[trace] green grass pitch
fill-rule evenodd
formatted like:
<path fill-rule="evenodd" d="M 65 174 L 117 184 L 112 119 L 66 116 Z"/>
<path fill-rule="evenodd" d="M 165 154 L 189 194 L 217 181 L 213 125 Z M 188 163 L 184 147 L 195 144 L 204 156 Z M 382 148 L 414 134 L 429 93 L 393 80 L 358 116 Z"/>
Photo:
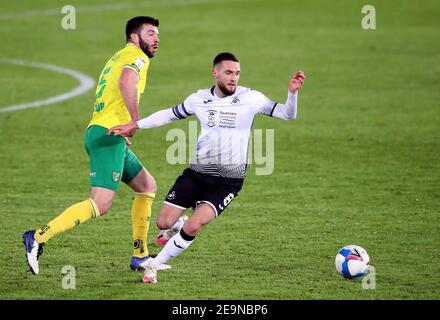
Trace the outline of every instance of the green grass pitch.
<path fill-rule="evenodd" d="M 171 262 L 173 269 L 159 273 L 159 284 L 147 287 L 141 283 L 142 274 L 129 271 L 128 265 L 132 249 L 130 213 L 132 193 L 125 185 L 118 192 L 112 209 L 106 216 L 80 226 L 51 240 L 42 255 L 40 275 L 34 276 L 27 270 L 21 236 L 25 230 L 42 226 L 70 205 L 89 197 L 88 159 L 83 146 L 83 133 L 92 113 L 94 89 L 67 101 L 39 108 L 0 113 L 1 140 L 0 145 L 0 299 L 404 299 L 440 299 L 440 103 L 440 4 L 436 1 L 368 1 L 214 0 L 122 1 L 74 0 L 69 2 L 77 8 L 76 30 L 66 30 L 61 27 L 63 1 L 42 0 L 37 2 L 28 0 L 2 3 L 0 14 L 0 58 L 36 61 L 74 69 L 96 79 L 107 59 L 124 44 L 124 26 L 127 19 L 136 15 L 153 15 L 160 19 L 161 42 L 157 56 L 152 60 L 147 87 L 141 103 L 142 116 L 179 103 L 198 88 L 210 87 L 213 82 L 210 75 L 212 57 L 220 51 L 233 51 L 241 60 L 242 75 L 239 84 L 257 89 L 278 102 L 285 102 L 289 76 L 300 68 L 308 77 L 299 96 L 298 119 L 292 123 L 258 116 L 253 127 L 275 129 L 275 168 L 273 174 L 265 176 L 255 175 L 256 163 L 250 166 L 243 190 L 222 217 L 204 229 L 190 249 Z M 40 100 L 71 90 L 77 85 L 76 80 L 59 73 L 0 62 L 0 109 L 15 104 Z M 164 156 L 171 143 L 164 138 L 171 128 L 188 129 L 188 119 L 163 127 L 139 132 L 133 139 L 133 149 L 157 180 L 158 191 L 153 214 L 154 222 L 167 191 L 186 165 L 168 165 Z M 366 249 L 376 270 L 376 289 L 362 289 L 362 281 L 344 280 L 335 270 L 334 259 L 338 249 L 347 244 L 358 244 Z M 362 30 L 362 9 L 367 2 L 376 8 L 376 30 Z M 62 268 L 68 264 L 76 268 L 76 290 L 62 289 Z M 149 248 L 153 254 L 161 249 L 153 243 L 158 228 L 152 223 L 149 234 Z"/>

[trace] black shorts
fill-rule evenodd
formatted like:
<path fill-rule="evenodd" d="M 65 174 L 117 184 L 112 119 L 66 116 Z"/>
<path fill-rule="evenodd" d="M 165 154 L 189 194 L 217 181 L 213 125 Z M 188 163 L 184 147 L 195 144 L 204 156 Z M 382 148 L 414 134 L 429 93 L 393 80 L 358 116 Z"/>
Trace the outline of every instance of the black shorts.
<path fill-rule="evenodd" d="M 195 171 L 189 168 L 188 168 L 183 171 L 182 175 L 177 178 L 174 185 L 170 190 L 164 202 L 173 206 L 183 209 L 191 208 L 195 209 L 197 205 L 204 202 L 209 204 L 214 209 L 216 216 L 220 215 L 226 208 L 233 199 L 237 196 L 243 185 L 244 179 L 225 178 L 213 176 Z"/>

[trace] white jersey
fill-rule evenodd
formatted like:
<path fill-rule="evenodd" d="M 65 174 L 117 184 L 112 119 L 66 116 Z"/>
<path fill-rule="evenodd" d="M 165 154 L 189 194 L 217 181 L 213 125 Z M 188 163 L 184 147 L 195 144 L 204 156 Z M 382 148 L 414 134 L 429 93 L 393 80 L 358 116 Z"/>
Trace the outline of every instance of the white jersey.
<path fill-rule="evenodd" d="M 177 119 L 184 119 L 192 115 L 196 116 L 200 122 L 201 130 L 196 146 L 195 155 L 190 164 L 190 168 L 196 171 L 214 176 L 243 179 L 245 176 L 248 159 L 248 148 L 253 120 L 258 113 L 285 119 L 294 119 L 296 115 L 296 101 L 297 95 L 289 93 L 286 105 L 276 103 L 258 91 L 238 86 L 234 94 L 223 98 L 217 97 L 213 88 L 200 90 L 186 98 L 183 103 L 169 109 L 160 111 L 138 122 L 139 128 L 148 128 L 164 124 Z"/>

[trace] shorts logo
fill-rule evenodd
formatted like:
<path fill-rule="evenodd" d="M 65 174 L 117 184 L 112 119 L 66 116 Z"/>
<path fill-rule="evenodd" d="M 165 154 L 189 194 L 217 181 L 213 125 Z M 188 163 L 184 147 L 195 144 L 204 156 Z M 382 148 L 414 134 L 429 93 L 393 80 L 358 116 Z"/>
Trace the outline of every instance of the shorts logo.
<path fill-rule="evenodd" d="M 96 172 L 90 172 L 90 177 L 95 178 L 96 176 Z"/>
<path fill-rule="evenodd" d="M 116 171 L 113 171 L 112 174 L 112 178 L 114 182 L 118 182 L 120 178 L 120 172 Z"/>
<path fill-rule="evenodd" d="M 175 191 L 172 191 L 169 195 L 168 193 L 167 199 L 172 200 L 176 199 L 175 198 Z"/>
<path fill-rule="evenodd" d="M 225 207 L 233 200 L 234 196 L 234 195 L 235 194 L 231 193 L 226 197 L 224 199 L 224 205 Z"/>

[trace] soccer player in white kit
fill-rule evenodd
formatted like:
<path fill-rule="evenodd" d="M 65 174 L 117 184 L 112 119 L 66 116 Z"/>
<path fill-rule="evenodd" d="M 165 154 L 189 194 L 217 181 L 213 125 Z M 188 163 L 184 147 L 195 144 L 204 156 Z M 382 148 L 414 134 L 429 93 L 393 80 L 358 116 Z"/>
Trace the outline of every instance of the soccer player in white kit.
<path fill-rule="evenodd" d="M 181 253 L 190 246 L 198 232 L 207 224 L 220 215 L 238 194 L 242 187 L 246 173 L 248 144 L 254 118 L 258 113 L 286 120 L 296 119 L 297 109 L 297 96 L 306 76 L 302 71 L 296 72 L 290 79 L 286 103 L 282 104 L 274 102 L 258 91 L 239 86 L 240 64 L 236 56 L 228 51 L 217 55 L 214 60 L 212 74 L 216 83 L 212 88 L 200 90 L 186 98 L 181 104 L 157 112 L 143 119 L 108 129 L 107 134 L 112 134 L 126 136 L 138 129 L 144 129 L 160 126 L 195 115 L 201 124 L 201 133 L 198 139 L 194 158 L 169 191 L 157 220 L 157 226 L 161 231 L 156 241 L 165 246 L 156 257 L 146 260 L 143 282 L 148 283 L 157 283 L 157 267 Z M 193 214 L 188 218 L 182 214 L 188 208 L 194 208 Z"/>

